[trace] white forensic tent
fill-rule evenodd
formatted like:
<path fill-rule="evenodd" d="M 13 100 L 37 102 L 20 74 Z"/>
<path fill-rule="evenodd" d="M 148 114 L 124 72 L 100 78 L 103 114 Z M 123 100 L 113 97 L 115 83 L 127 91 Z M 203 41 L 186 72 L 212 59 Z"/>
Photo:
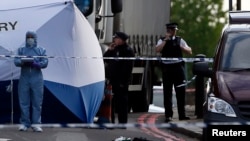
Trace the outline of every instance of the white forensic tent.
<path fill-rule="evenodd" d="M 105 77 L 103 59 L 97 59 L 102 57 L 102 51 L 95 34 L 89 23 L 71 0 L 10 0 L 6 1 L 2 1 L 0 5 L 0 78 L 0 123 L 7 122 L 14 117 L 14 122 L 18 122 L 19 114 L 17 95 L 17 85 L 20 72 L 20 68 L 16 67 L 13 62 L 16 50 L 25 43 L 25 33 L 28 31 L 36 31 L 38 38 L 38 44 L 46 49 L 49 60 L 48 68 L 42 70 L 44 75 L 45 85 L 44 99 L 42 113 L 42 123 L 57 122 L 80 122 L 89 123 L 93 122 L 94 117 L 98 110 L 103 96 L 104 83 Z M 10 82 L 13 82 L 13 89 L 12 94 L 5 91 L 6 86 L 10 85 Z"/>

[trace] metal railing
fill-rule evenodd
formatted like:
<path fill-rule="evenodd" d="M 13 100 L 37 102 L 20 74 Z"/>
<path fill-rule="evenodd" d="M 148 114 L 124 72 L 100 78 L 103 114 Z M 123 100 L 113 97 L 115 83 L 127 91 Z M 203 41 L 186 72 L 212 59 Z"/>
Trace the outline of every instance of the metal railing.
<path fill-rule="evenodd" d="M 160 36 L 156 35 L 157 36 L 151 35 L 130 35 L 129 40 L 128 42 L 130 46 L 134 49 L 135 53 L 136 56 L 145 57 L 155 57 L 160 55 L 155 51 L 155 47 L 157 43 L 158 39 L 159 41 Z"/>

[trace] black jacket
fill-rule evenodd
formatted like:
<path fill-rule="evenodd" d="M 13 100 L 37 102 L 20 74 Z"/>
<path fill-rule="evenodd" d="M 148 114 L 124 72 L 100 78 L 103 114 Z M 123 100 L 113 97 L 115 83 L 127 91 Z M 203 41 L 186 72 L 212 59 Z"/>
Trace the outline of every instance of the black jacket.
<path fill-rule="evenodd" d="M 124 85 L 124 86 L 128 85 L 130 80 L 133 66 L 133 60 L 123 59 L 117 59 L 113 58 L 115 59 L 104 59 L 105 65 L 105 74 L 107 79 L 110 80 L 111 84 L 120 85 Z M 127 44 L 116 46 L 114 50 L 107 50 L 104 54 L 103 56 L 106 57 L 134 57 L 134 53 L 131 47 L 130 48 Z"/>

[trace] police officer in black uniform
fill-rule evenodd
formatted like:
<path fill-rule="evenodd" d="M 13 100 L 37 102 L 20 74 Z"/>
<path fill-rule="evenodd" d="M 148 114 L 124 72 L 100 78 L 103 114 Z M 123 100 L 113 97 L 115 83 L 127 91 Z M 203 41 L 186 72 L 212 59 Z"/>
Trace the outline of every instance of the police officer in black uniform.
<path fill-rule="evenodd" d="M 110 82 L 112 86 L 113 95 L 112 106 L 112 123 L 115 123 L 115 113 L 119 114 L 118 115 L 118 122 L 124 124 L 122 123 L 127 123 L 128 119 L 128 88 L 132 72 L 133 64 L 133 60 L 125 59 L 117 59 L 113 58 L 115 59 L 104 59 L 105 65 L 105 71 L 106 77 Z M 116 32 L 113 37 L 113 43 L 111 43 L 108 49 L 104 54 L 103 56 L 106 57 L 135 57 L 134 52 L 131 47 L 127 44 L 128 35 L 122 32 Z"/>
<path fill-rule="evenodd" d="M 185 86 L 177 87 L 178 86 L 184 83 L 185 83 L 185 74 L 184 70 L 185 65 L 183 61 L 179 60 L 178 61 L 168 60 L 163 60 L 162 65 L 163 88 L 164 96 L 165 117 L 167 119 L 164 121 L 168 122 L 172 120 L 173 113 L 172 106 L 172 95 L 173 85 L 176 93 L 176 95 L 178 112 L 179 120 L 189 120 L 190 118 L 185 115 Z M 176 23 L 170 23 L 166 24 L 166 26 L 167 31 L 165 37 L 160 39 L 158 42 L 156 46 L 156 51 L 161 53 L 162 57 L 169 58 L 178 58 L 183 57 L 183 53 L 189 54 L 191 55 L 192 54 L 192 50 L 182 38 L 178 36 L 176 36 L 176 33 L 178 29 L 178 24 Z"/>

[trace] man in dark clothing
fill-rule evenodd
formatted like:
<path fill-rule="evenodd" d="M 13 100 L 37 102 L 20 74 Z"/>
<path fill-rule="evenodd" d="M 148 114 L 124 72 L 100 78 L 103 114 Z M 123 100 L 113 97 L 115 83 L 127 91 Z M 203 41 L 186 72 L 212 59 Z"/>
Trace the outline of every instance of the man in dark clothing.
<path fill-rule="evenodd" d="M 183 61 L 179 60 L 164 60 L 162 66 L 163 86 L 164 98 L 165 116 L 166 120 L 164 121 L 168 122 L 172 120 L 173 113 L 172 106 L 172 95 L 173 85 L 176 93 L 177 105 L 178 110 L 179 120 L 187 120 L 190 118 L 185 116 L 185 86 L 177 87 L 180 85 L 184 83 L 186 79 L 184 69 L 185 65 Z M 179 58 L 183 57 L 182 52 L 192 55 L 192 50 L 182 38 L 178 36 L 176 36 L 176 31 L 178 30 L 177 25 L 179 24 L 175 23 L 168 23 L 170 24 L 166 24 L 167 32 L 164 38 L 160 39 L 157 44 L 156 47 L 156 51 L 161 53 L 162 57 L 169 58 Z"/>
<path fill-rule="evenodd" d="M 118 122 L 121 123 L 127 123 L 128 117 L 128 87 L 132 71 L 133 65 L 133 61 L 128 59 L 118 59 L 112 58 L 114 59 L 104 59 L 105 65 L 106 78 L 109 80 L 112 86 L 113 95 L 112 106 L 112 123 L 115 123 L 115 113 L 118 113 Z M 108 49 L 104 54 L 103 56 L 106 57 L 134 57 L 134 53 L 132 49 L 126 42 L 127 38 L 128 40 L 128 35 L 122 32 L 116 32 L 113 37 L 113 43 L 111 43 Z"/>

